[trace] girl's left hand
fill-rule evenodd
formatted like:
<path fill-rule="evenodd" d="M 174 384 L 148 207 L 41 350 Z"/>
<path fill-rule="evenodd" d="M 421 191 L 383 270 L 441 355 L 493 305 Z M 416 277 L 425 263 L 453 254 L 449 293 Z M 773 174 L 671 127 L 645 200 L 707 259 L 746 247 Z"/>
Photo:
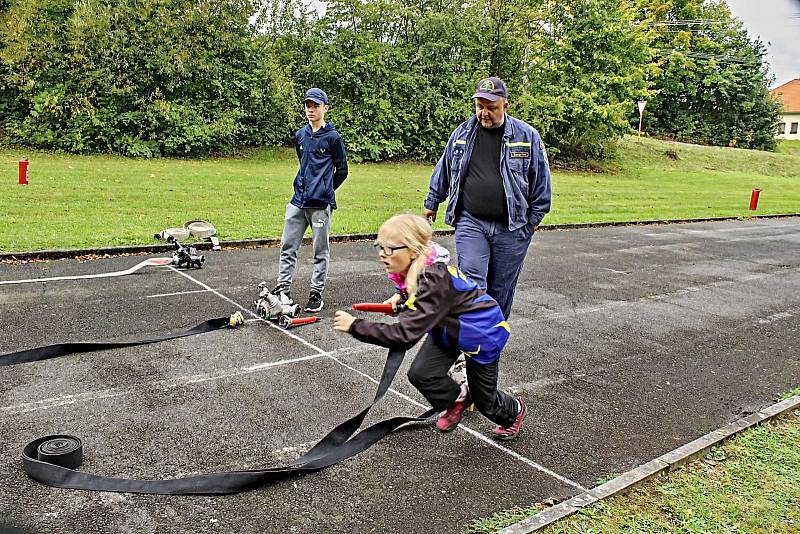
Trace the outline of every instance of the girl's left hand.
<path fill-rule="evenodd" d="M 344 332 L 349 332 L 350 329 L 355 319 L 356 318 L 346 312 L 340 310 L 335 312 L 335 315 L 333 321 L 333 329 Z"/>

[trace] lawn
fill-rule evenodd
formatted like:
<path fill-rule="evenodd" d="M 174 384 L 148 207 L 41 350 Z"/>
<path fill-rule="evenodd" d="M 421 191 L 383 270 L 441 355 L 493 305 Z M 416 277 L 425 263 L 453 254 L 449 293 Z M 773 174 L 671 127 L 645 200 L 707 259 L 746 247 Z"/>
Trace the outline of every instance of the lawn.
<path fill-rule="evenodd" d="M 285 204 L 290 200 L 297 162 L 292 149 L 257 149 L 236 157 L 187 160 L 171 159 L 142 160 L 107 156 L 78 156 L 0 148 L 0 181 L 6 189 L 0 204 L 0 251 L 12 252 L 154 243 L 152 233 L 196 218 L 213 222 L 221 240 L 280 237 Z M 800 150 L 782 143 L 778 153 L 689 145 L 628 136 L 620 142 L 616 159 L 595 164 L 596 172 L 555 171 L 553 178 L 553 209 L 544 224 L 752 215 L 748 208 L 751 188 L 762 188 L 757 214 L 800 213 Z M 384 219 L 399 211 L 420 212 L 433 164 L 413 163 L 351 164 L 351 174 L 337 195 L 340 207 L 333 218 L 332 233 L 373 233 Z M 30 157 L 30 178 L 27 186 L 17 185 L 17 161 L 24 156 Z M 440 220 L 436 228 L 447 228 Z"/>
<path fill-rule="evenodd" d="M 784 140 L 779 143 L 777 150 L 778 153 L 800 155 L 800 140 Z"/>
<path fill-rule="evenodd" d="M 596 534 L 616 532 L 637 533 L 695 533 L 716 532 L 779 533 L 800 532 L 800 410 L 791 416 L 769 422 L 743 432 L 721 446 L 713 448 L 705 458 L 692 462 L 670 474 L 658 476 L 622 494 L 596 503 L 543 529 L 545 534 Z M 472 534 L 495 532 L 545 508 L 538 503 L 529 508 L 509 510 L 472 523 L 465 531 Z"/>

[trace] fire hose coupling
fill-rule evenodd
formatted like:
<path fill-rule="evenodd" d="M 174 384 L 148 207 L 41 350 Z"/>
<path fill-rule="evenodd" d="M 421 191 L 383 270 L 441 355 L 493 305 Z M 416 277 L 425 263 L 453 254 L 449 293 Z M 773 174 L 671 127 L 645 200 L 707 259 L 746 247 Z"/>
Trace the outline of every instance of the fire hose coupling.
<path fill-rule="evenodd" d="M 293 318 L 286 315 L 281 315 L 278 320 L 278 325 L 282 328 L 287 330 L 294 327 L 302 325 L 316 323 L 321 319 L 317 316 Z"/>
<path fill-rule="evenodd" d="M 205 261 L 205 256 L 198 253 L 195 247 L 190 245 L 185 247 L 181 245 L 175 237 L 170 234 L 167 238 L 167 242 L 173 244 L 176 249 L 172 257 L 172 263 L 179 267 L 185 266 L 190 268 L 193 267 L 200 269 Z"/>
<path fill-rule="evenodd" d="M 168 228 L 154 234 L 154 239 L 166 241 L 174 245 L 176 249 L 173 255 L 173 264 L 179 267 L 191 267 L 200 268 L 205 261 L 205 257 L 197 253 L 197 249 L 194 245 L 182 246 L 179 242 L 191 236 L 203 239 L 208 239 L 212 244 L 212 250 L 220 250 L 221 248 L 216 237 L 216 229 L 212 224 L 206 221 L 198 220 L 193 220 L 185 223 L 183 227 L 173 228 Z"/>
<path fill-rule="evenodd" d="M 244 325 L 244 318 L 241 312 L 237 311 L 230 316 L 228 325 L 232 328 L 236 328 L 240 326 Z"/>
<path fill-rule="evenodd" d="M 287 316 L 290 318 L 298 317 L 300 310 L 300 305 L 293 303 L 284 292 L 278 295 L 271 292 L 264 282 L 258 285 L 259 292 L 258 299 L 254 301 L 254 306 L 259 316 L 266 320 L 277 321 L 283 316 Z"/>

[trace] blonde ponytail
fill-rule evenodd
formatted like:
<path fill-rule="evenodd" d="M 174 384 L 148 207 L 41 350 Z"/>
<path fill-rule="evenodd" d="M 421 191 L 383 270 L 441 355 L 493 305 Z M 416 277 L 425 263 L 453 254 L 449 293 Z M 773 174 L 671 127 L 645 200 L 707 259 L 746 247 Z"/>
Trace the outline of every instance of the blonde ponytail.
<path fill-rule="evenodd" d="M 431 252 L 430 242 L 432 235 L 431 227 L 427 220 L 418 215 L 410 214 L 398 214 L 387 220 L 380 228 L 379 234 L 389 230 L 399 238 L 403 245 L 407 246 L 410 252 L 416 256 L 412 261 L 406 276 L 406 287 L 409 295 L 415 294 L 418 288 L 418 278 L 424 271 L 427 259 Z"/>

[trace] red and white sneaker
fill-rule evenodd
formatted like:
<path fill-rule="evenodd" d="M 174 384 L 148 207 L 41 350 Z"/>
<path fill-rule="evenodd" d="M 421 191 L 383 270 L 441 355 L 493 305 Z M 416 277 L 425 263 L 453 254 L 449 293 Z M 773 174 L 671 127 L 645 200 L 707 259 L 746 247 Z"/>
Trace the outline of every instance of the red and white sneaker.
<path fill-rule="evenodd" d="M 494 438 L 500 440 L 507 441 L 516 438 L 519 432 L 522 422 L 526 415 L 526 405 L 521 397 L 517 397 L 520 408 L 517 416 L 513 424 L 508 427 L 497 426 L 492 432 Z"/>
<path fill-rule="evenodd" d="M 447 432 L 456 428 L 462 418 L 464 412 L 468 407 L 472 405 L 472 401 L 468 387 L 464 386 L 465 392 L 464 399 L 455 401 L 449 408 L 441 412 L 436 422 L 436 428 L 442 432 Z"/>

